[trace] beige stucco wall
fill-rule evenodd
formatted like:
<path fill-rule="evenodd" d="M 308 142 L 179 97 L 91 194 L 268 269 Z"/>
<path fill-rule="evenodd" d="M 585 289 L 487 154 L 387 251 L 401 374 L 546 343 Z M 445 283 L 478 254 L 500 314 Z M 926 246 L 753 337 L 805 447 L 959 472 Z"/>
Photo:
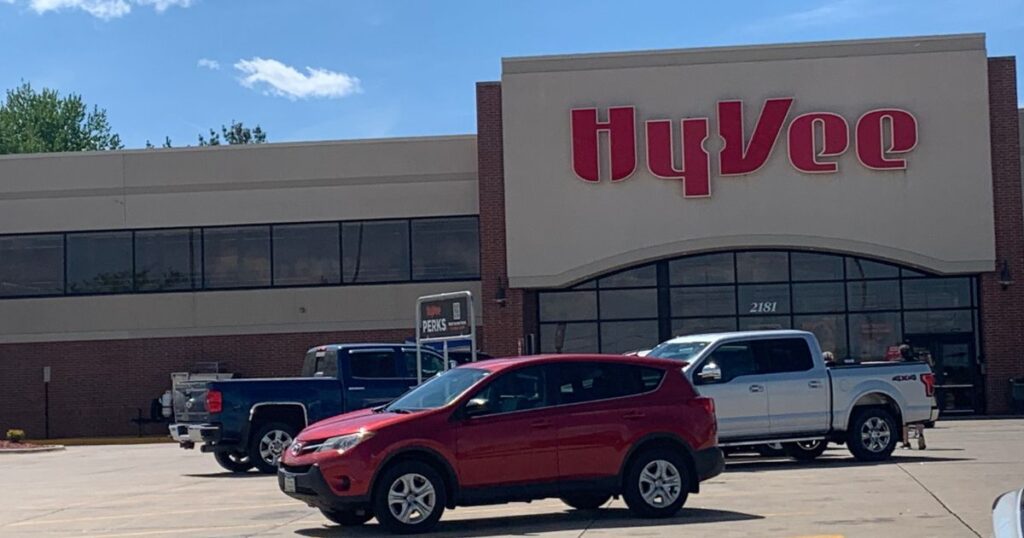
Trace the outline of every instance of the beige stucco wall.
<path fill-rule="evenodd" d="M 987 87 L 987 62 L 983 35 L 945 37 L 540 58 L 505 59 L 502 80 L 509 281 L 512 287 L 562 286 L 603 272 L 663 257 L 715 249 L 754 247 L 799 247 L 869 255 L 945 273 L 980 272 L 995 266 Z M 850 149 L 839 159 L 840 173 L 811 175 L 795 171 L 788 162 L 784 130 L 766 167 L 748 176 L 720 178 L 716 158 L 721 145 L 714 116 L 717 100 L 743 99 L 748 137 L 764 98 L 794 96 L 789 118 L 810 111 L 839 112 L 851 125 Z M 637 111 L 638 169 L 631 178 L 618 184 L 580 182 L 571 171 L 569 111 L 573 108 L 634 105 Z M 680 182 L 653 178 L 647 170 L 642 122 L 647 119 L 710 116 L 711 198 L 684 199 Z M 881 106 L 911 110 L 918 120 L 919 143 L 908 156 L 907 171 L 870 171 L 857 162 L 851 127 L 862 113 Z"/>
<path fill-rule="evenodd" d="M 425 138 L 140 151 L 0 157 L 0 234 L 31 232 L 153 228 L 159 227 L 478 214 L 475 136 Z M 479 299 L 479 282 L 454 282 L 312 288 L 0 300 L 0 343 L 38 341 L 409 328 L 412 335 L 417 296 L 468 289 Z"/>

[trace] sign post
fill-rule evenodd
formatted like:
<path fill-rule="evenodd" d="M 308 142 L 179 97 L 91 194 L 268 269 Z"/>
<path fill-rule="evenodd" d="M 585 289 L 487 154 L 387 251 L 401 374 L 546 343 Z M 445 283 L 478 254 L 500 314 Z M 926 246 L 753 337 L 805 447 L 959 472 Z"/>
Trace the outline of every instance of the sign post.
<path fill-rule="evenodd" d="M 422 358 L 421 343 L 442 342 L 443 347 L 444 369 L 449 369 L 448 342 L 452 340 L 462 340 L 468 337 L 470 341 L 471 361 L 476 361 L 475 317 L 471 291 L 460 291 L 420 297 L 417 301 L 416 316 L 417 384 L 422 383 Z"/>

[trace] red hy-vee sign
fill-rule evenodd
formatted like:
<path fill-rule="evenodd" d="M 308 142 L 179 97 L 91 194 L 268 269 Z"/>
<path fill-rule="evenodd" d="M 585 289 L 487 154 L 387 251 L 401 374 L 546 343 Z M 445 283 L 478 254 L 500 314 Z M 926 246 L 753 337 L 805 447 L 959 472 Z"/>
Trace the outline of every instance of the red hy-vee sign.
<path fill-rule="evenodd" d="M 597 108 L 571 109 L 572 167 L 577 176 L 587 182 L 599 182 L 599 133 L 606 132 L 609 138 L 610 164 L 609 176 L 613 182 L 624 181 L 637 170 L 636 110 L 631 105 L 607 108 L 607 121 L 599 121 Z M 709 136 L 709 118 L 699 117 L 681 119 L 682 153 L 678 158 L 672 119 L 657 119 L 645 121 L 647 168 L 658 178 L 682 180 L 685 197 L 710 197 L 709 153 L 703 145 Z M 765 100 L 749 141 L 744 139 L 743 101 L 722 101 L 717 104 L 718 134 L 725 143 L 718 156 L 720 176 L 735 176 L 756 172 L 766 163 L 782 133 L 794 98 L 774 98 Z M 798 171 L 808 173 L 835 173 L 840 169 L 836 159 L 847 151 L 851 144 L 850 128 L 845 118 L 833 112 L 809 112 L 797 116 L 789 122 L 786 132 L 789 163 Z M 883 108 L 867 111 L 857 119 L 853 134 L 856 155 L 863 166 L 876 170 L 901 170 L 907 167 L 906 160 L 897 156 L 912 151 L 918 142 L 917 119 L 908 111 L 896 108 Z"/>

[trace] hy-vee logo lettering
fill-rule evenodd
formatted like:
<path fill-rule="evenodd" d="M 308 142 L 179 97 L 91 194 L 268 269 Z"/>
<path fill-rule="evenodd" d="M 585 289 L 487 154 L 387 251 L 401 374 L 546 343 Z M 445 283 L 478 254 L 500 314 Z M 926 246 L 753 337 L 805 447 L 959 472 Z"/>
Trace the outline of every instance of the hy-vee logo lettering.
<path fill-rule="evenodd" d="M 912 381 L 917 380 L 917 377 L 914 373 L 909 375 L 898 375 L 893 377 L 892 380 L 897 382 L 904 381 Z"/>
<path fill-rule="evenodd" d="M 603 114 L 607 119 L 600 122 L 598 108 L 571 109 L 571 146 L 573 171 L 585 182 L 599 182 L 601 174 L 598 138 L 601 132 L 608 135 L 609 166 L 605 173 L 614 183 L 628 179 L 637 169 L 637 114 L 634 106 L 609 107 Z M 709 197 L 711 192 L 709 154 L 704 145 L 709 136 L 709 117 L 692 117 L 680 120 L 681 144 L 675 141 L 676 130 L 671 119 L 650 119 L 645 122 L 647 169 L 657 178 L 681 180 L 685 197 Z M 717 120 L 718 134 L 724 144 L 718 156 L 719 176 L 736 176 L 757 172 L 769 159 L 789 117 L 794 98 L 771 98 L 764 102 L 749 140 L 744 140 L 745 129 L 742 100 L 717 102 Z M 786 129 L 787 149 L 790 164 L 798 171 L 811 174 L 838 173 L 839 163 L 835 160 L 847 151 L 851 144 L 850 127 L 845 118 L 837 113 L 823 111 L 802 113 L 793 118 Z M 858 161 L 867 168 L 875 170 L 902 170 L 907 168 L 907 160 L 897 157 L 914 149 L 918 141 L 917 119 L 909 112 L 898 108 L 881 108 L 865 112 L 856 121 L 853 131 L 853 141 Z"/>

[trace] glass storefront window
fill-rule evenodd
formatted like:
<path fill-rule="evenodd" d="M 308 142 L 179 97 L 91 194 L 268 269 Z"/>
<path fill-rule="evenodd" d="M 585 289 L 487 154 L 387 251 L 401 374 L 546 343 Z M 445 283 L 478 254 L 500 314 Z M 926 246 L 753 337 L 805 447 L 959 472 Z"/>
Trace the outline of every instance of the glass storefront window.
<path fill-rule="evenodd" d="M 477 217 L 464 217 L 460 218 L 428 219 L 412 221 L 412 276 L 413 280 L 470 279 L 479 278 L 480 271 L 479 236 Z"/>
<path fill-rule="evenodd" d="M 722 332 L 737 331 L 737 322 L 735 317 L 731 317 L 677 319 L 672 321 L 672 336 L 684 336 L 694 334 Z"/>
<path fill-rule="evenodd" d="M 851 311 L 874 310 L 895 310 L 900 308 L 900 299 L 899 290 L 900 284 L 898 280 L 882 280 L 880 281 L 866 281 L 848 282 L 847 287 L 848 307 Z"/>
<path fill-rule="evenodd" d="M 790 316 L 756 316 L 754 317 L 741 317 L 739 320 L 739 330 L 744 331 L 791 329 Z"/>
<path fill-rule="evenodd" d="M 849 314 L 849 334 L 850 356 L 859 362 L 884 360 L 886 353 L 890 347 L 900 345 L 903 341 L 903 334 L 899 312 L 878 312 L 876 313 L 859 313 Z"/>
<path fill-rule="evenodd" d="M 602 353 L 621 353 L 652 348 L 660 342 L 658 335 L 658 324 L 657 320 L 641 321 L 605 322 L 600 323 L 601 349 Z"/>
<path fill-rule="evenodd" d="M 842 280 L 844 276 L 843 261 L 842 256 L 800 252 L 791 253 L 792 281 L 807 281 Z"/>
<path fill-rule="evenodd" d="M 846 332 L 846 316 L 841 314 L 829 314 L 831 315 L 794 316 L 793 329 L 808 331 L 816 335 L 823 352 L 832 352 L 835 358 L 840 360 L 848 357 L 848 350 Z"/>
<path fill-rule="evenodd" d="M 197 245 L 193 245 L 193 235 L 190 229 L 140 231 L 135 234 L 135 288 L 140 291 L 157 291 L 188 290 L 193 288 L 194 272 L 198 264 Z M 199 240 L 196 235 L 195 242 Z"/>
<path fill-rule="evenodd" d="M 656 265 L 649 265 L 635 269 L 629 270 L 599 279 L 598 284 L 600 288 L 633 287 L 652 287 L 657 285 L 656 272 Z"/>
<path fill-rule="evenodd" d="M 67 234 L 67 289 L 69 294 L 109 293 L 126 292 L 132 290 L 133 283 L 132 232 L 98 232 Z"/>
<path fill-rule="evenodd" d="M 580 353 L 595 352 L 598 348 L 598 323 L 542 323 L 540 327 L 540 344 L 542 353 Z"/>
<path fill-rule="evenodd" d="M 906 312 L 904 316 L 905 334 L 931 334 L 954 333 L 966 333 L 972 331 L 972 314 L 970 310 L 945 310 L 941 311 L 924 311 Z"/>
<path fill-rule="evenodd" d="M 410 280 L 410 263 L 409 222 L 402 220 L 378 221 L 342 223 L 342 256 L 343 278 L 345 283 L 393 282 Z"/>
<path fill-rule="evenodd" d="M 847 279 L 887 278 L 895 278 L 899 273 L 897 267 L 887 264 L 881 263 L 859 258 L 848 257 L 846 260 L 846 275 Z"/>
<path fill-rule="evenodd" d="M 597 319 L 597 303 L 596 292 L 590 291 L 573 291 L 571 292 L 543 293 L 539 297 L 539 317 L 541 322 L 550 321 L 591 320 Z"/>
<path fill-rule="evenodd" d="M 736 270 L 737 282 L 784 282 L 789 280 L 788 253 L 773 251 L 755 251 L 753 252 L 741 252 L 736 254 Z"/>
<path fill-rule="evenodd" d="M 793 304 L 793 312 L 798 313 L 812 313 L 843 312 L 846 308 L 844 293 L 844 285 L 840 282 L 831 282 L 827 283 L 796 283 L 792 284 Z"/>
<path fill-rule="evenodd" d="M 736 315 L 736 299 L 734 286 L 701 286 L 695 287 L 671 288 L 671 315 L 676 317 L 693 316 L 709 316 Z"/>
<path fill-rule="evenodd" d="M 237 227 L 212 228 L 203 230 L 204 287 L 208 289 L 218 289 L 269 286 L 271 282 L 270 249 L 270 226 Z"/>
<path fill-rule="evenodd" d="M 670 284 L 675 285 L 696 285 L 733 283 L 735 279 L 734 270 L 734 259 L 732 253 L 719 253 L 695 256 L 669 261 Z"/>
<path fill-rule="evenodd" d="M 339 229 L 336 223 L 320 224 L 277 225 L 273 227 L 274 273 L 274 286 L 336 284 L 341 283 Z"/>
<path fill-rule="evenodd" d="M 903 291 L 904 309 L 923 309 L 969 307 L 971 303 L 970 278 L 944 278 L 940 279 L 926 278 L 908 279 L 903 282 Z"/>
<path fill-rule="evenodd" d="M 32 235 L 0 237 L 0 297 L 13 297 L 59 295 L 64 292 L 64 240 L 61 234 L 48 235 Z"/>
<path fill-rule="evenodd" d="M 599 290 L 600 318 L 607 319 L 650 318 L 658 316 L 657 297 L 657 290 L 653 288 L 645 289 L 607 290 Z"/>
<path fill-rule="evenodd" d="M 738 285 L 739 313 L 743 315 L 761 315 L 784 314 L 790 312 L 789 284 L 772 284 L 768 285 Z"/>

